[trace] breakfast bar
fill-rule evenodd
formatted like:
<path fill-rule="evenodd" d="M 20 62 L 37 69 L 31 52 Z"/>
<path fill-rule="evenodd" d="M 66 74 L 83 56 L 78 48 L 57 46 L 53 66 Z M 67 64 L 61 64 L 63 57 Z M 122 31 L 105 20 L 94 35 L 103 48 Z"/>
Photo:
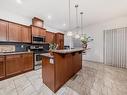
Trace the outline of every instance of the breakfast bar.
<path fill-rule="evenodd" d="M 62 86 L 72 77 L 82 68 L 82 55 L 83 49 L 81 48 L 77 49 L 73 49 L 65 50 L 56 50 L 52 51 L 52 54 L 48 53 L 42 54 L 42 75 L 43 83 L 50 89 L 54 92 L 58 91 L 61 86 Z"/>

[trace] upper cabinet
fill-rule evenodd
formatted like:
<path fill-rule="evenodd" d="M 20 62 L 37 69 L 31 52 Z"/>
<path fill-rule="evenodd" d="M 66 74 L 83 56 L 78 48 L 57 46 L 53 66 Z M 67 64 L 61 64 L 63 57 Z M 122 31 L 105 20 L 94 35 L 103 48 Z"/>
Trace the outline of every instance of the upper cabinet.
<path fill-rule="evenodd" d="M 8 22 L 1 20 L 0 21 L 0 41 L 7 41 L 7 37 L 8 29 Z"/>
<path fill-rule="evenodd" d="M 36 17 L 35 16 L 32 20 L 32 25 L 35 26 L 43 28 L 44 24 L 44 21 L 43 20 Z"/>
<path fill-rule="evenodd" d="M 22 42 L 31 43 L 31 33 L 30 28 L 26 26 L 22 26 L 21 30 L 22 28 L 22 34 L 21 32 L 22 36 L 21 34 L 22 40 Z"/>
<path fill-rule="evenodd" d="M 50 43 L 53 42 L 54 42 L 55 33 L 49 32 L 47 30 L 46 35 L 46 42 Z"/>
<path fill-rule="evenodd" d="M 64 49 L 64 34 L 60 33 L 56 33 L 55 36 L 55 43 L 59 44 L 58 45 L 58 49 Z"/>
<path fill-rule="evenodd" d="M 44 24 L 44 21 L 36 17 L 35 16 L 32 20 L 32 26 L 31 27 L 32 31 L 32 35 L 37 36 L 46 36 L 46 29 L 43 28 Z"/>
<path fill-rule="evenodd" d="M 22 29 L 21 25 L 20 25 L 13 23 L 9 23 L 9 28 L 8 37 L 9 41 L 14 42 L 21 42 L 22 41 L 21 36 L 21 27 Z"/>
<path fill-rule="evenodd" d="M 31 26 L 32 34 L 32 35 L 37 36 L 46 36 L 46 29 L 34 26 Z"/>
<path fill-rule="evenodd" d="M 0 21 L 0 41 L 5 41 L 14 42 L 18 42 L 31 43 L 31 34 L 30 27 L 28 26 L 22 25 L 15 23 L 7 21 L 1 20 Z"/>

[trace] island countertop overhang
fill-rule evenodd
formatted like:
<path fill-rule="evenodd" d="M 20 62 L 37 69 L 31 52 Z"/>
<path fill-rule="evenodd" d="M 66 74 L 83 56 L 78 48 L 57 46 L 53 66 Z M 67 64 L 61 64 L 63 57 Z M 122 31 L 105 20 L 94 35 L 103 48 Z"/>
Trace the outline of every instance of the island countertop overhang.
<path fill-rule="evenodd" d="M 61 50 L 53 50 L 52 52 L 54 53 L 65 54 L 69 53 L 80 52 L 84 50 L 83 48 L 75 48 L 77 49 L 73 49 Z"/>

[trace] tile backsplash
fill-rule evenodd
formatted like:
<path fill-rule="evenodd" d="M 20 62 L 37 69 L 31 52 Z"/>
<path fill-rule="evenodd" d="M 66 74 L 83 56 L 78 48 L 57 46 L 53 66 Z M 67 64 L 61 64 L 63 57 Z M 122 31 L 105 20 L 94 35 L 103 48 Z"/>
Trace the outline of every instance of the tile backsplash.
<path fill-rule="evenodd" d="M 0 52 L 15 52 L 15 45 L 0 45 Z"/>

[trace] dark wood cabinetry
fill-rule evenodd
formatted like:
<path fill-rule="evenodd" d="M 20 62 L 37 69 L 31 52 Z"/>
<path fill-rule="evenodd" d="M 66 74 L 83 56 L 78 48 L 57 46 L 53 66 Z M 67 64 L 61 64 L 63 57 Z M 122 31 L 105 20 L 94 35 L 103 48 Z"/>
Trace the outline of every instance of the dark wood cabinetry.
<path fill-rule="evenodd" d="M 5 76 L 5 57 L 4 56 L 0 56 L 0 79 L 4 78 Z"/>
<path fill-rule="evenodd" d="M 82 57 L 81 52 L 76 52 L 78 53 L 75 53 L 72 60 L 73 60 L 73 67 L 74 73 L 77 73 L 82 67 Z"/>
<path fill-rule="evenodd" d="M 32 20 L 32 25 L 36 26 L 41 27 L 43 28 L 44 24 L 44 21 L 36 17 L 35 16 Z"/>
<path fill-rule="evenodd" d="M 0 41 L 7 41 L 7 37 L 8 29 L 8 22 L 1 20 L 0 21 Z"/>
<path fill-rule="evenodd" d="M 0 57 L 0 80 L 3 79 L 13 76 L 15 76 L 15 75 L 23 73 L 28 71 L 33 70 L 33 53 L 24 53 L 22 54 L 14 54 L 10 55 L 12 54 L 1 56 Z"/>
<path fill-rule="evenodd" d="M 60 51 L 58 50 L 54 51 L 52 56 L 46 54 L 42 54 L 43 58 L 42 63 L 43 67 L 42 65 L 42 73 L 43 83 L 47 85 L 53 92 L 55 92 L 63 85 L 73 76 L 82 68 L 82 53 L 83 49 L 78 49 L 80 50 L 76 49 L 78 50 L 75 49 L 74 51 L 72 50 L 68 51 L 70 50 L 65 51 L 67 50 L 60 50 Z M 51 61 L 49 60 L 53 60 L 54 63 L 50 63 Z"/>
<path fill-rule="evenodd" d="M 5 41 L 14 42 L 18 42 L 31 43 L 31 34 L 30 27 L 23 25 L 11 22 L 3 20 L 0 20 L 0 41 Z"/>
<path fill-rule="evenodd" d="M 49 61 L 50 58 L 43 56 L 43 58 L 42 62 L 43 60 L 42 64 L 43 62 L 42 66 L 43 64 L 42 69 L 43 69 L 42 74 L 43 82 L 48 85 L 48 87 L 54 90 L 55 88 L 54 84 L 55 85 L 54 77 L 55 79 L 54 73 L 55 75 L 54 69 L 55 71 L 54 67 L 55 68 L 54 64 L 50 64 Z"/>
<path fill-rule="evenodd" d="M 40 36 L 46 36 L 46 29 L 42 29 L 44 28 L 40 29 L 42 28 L 39 29 Z"/>
<path fill-rule="evenodd" d="M 43 28 L 37 27 L 35 26 L 31 26 L 32 31 L 32 35 L 37 36 L 46 36 L 46 30 Z"/>
<path fill-rule="evenodd" d="M 21 35 L 22 33 L 21 38 L 22 36 L 21 40 L 22 38 L 22 42 L 31 43 L 31 33 L 30 28 L 26 26 L 22 26 L 22 31 Z"/>
<path fill-rule="evenodd" d="M 58 45 L 58 49 L 64 49 L 64 34 L 60 33 L 56 33 L 55 36 L 55 43 L 59 44 Z"/>
<path fill-rule="evenodd" d="M 33 21 L 33 25 L 31 25 L 31 27 L 24 25 L 8 21 L 4 20 L 1 20 L 0 18 L 0 41 L 12 42 L 16 42 L 31 43 L 32 38 L 32 34 L 34 36 L 42 36 L 40 37 L 45 36 L 46 38 L 46 42 L 50 43 L 52 42 L 56 42 L 54 43 L 58 44 L 58 49 L 63 49 L 64 47 L 64 34 L 60 33 L 54 33 L 46 31 L 47 30 L 43 28 L 43 20 L 37 19 L 39 18 L 34 18 Z"/>
<path fill-rule="evenodd" d="M 55 41 L 55 37 L 54 39 L 55 36 L 55 33 L 49 32 L 47 30 L 46 35 L 46 42 L 50 43 Z"/>
<path fill-rule="evenodd" d="M 33 54 L 23 54 L 23 71 L 28 71 L 33 69 Z"/>
<path fill-rule="evenodd" d="M 7 55 L 6 58 L 6 76 L 9 76 L 17 74 L 22 72 L 22 62 L 21 55 Z"/>
<path fill-rule="evenodd" d="M 8 31 L 9 29 L 8 33 L 8 37 L 9 41 L 14 42 L 21 42 L 22 41 L 21 36 L 21 25 L 20 25 L 13 23 L 9 23 L 9 27 Z"/>

